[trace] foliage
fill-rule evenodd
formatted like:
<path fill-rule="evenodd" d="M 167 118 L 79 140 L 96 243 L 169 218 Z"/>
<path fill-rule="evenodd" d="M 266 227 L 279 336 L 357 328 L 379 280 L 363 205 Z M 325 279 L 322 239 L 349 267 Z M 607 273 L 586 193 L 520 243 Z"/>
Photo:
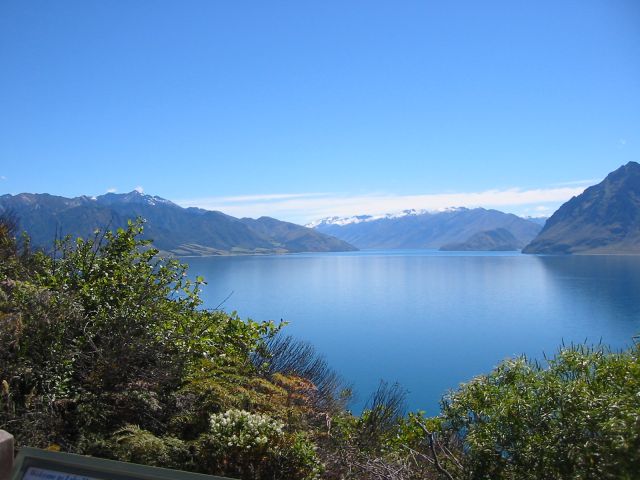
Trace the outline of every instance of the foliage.
<path fill-rule="evenodd" d="M 211 415 L 210 422 L 210 433 L 223 448 L 229 447 L 242 450 L 258 450 L 267 448 L 270 441 L 277 440 L 283 436 L 283 431 L 284 423 L 270 418 L 269 416 L 261 414 L 254 414 L 242 410 L 232 409 L 223 413 Z"/>
<path fill-rule="evenodd" d="M 316 457 L 313 445 L 303 436 L 299 434 L 288 438 L 284 430 L 284 423 L 263 414 L 256 414 L 241 410 L 233 409 L 223 413 L 211 415 L 209 433 L 203 436 L 200 443 L 200 459 L 207 472 L 228 475 L 245 479 L 264 478 L 315 478 L 320 470 L 320 464 Z"/>
<path fill-rule="evenodd" d="M 202 309 L 198 292 L 203 280 L 189 281 L 184 264 L 156 257 L 158 252 L 139 238 L 142 228 L 141 222 L 130 222 L 128 228 L 112 232 L 97 232 L 93 239 L 72 241 L 68 238 L 59 242 L 53 256 L 28 251 L 28 242 L 21 250 L 16 241 L 14 223 L 0 221 L 0 274 L 0 380 L 3 386 L 0 396 L 0 426 L 13 432 L 19 443 L 43 448 L 55 443 L 65 450 L 149 462 L 162 441 L 167 453 L 155 461 L 190 468 L 180 460 L 183 450 L 176 442 L 194 440 L 209 428 L 204 418 L 229 406 L 253 408 L 269 404 L 267 391 L 281 388 L 258 375 L 250 357 L 280 328 L 271 322 L 242 321 L 236 314 Z M 134 437 L 138 440 L 136 449 L 118 448 Z"/>
<path fill-rule="evenodd" d="M 333 416 L 328 440 L 321 450 L 328 478 L 336 479 L 340 478 L 381 480 L 386 479 L 405 480 L 437 478 L 421 443 L 422 437 L 411 438 L 407 433 L 408 423 L 403 416 L 404 410 L 405 391 L 397 384 L 390 384 L 381 381 L 376 391 L 372 394 L 360 416 L 354 416 L 347 412 Z"/>
<path fill-rule="evenodd" d="M 390 385 L 387 382 L 381 381 L 377 390 L 373 393 L 366 406 L 364 411 L 358 420 L 358 441 L 361 446 L 365 448 L 373 448 L 385 446 L 389 440 L 398 434 L 399 423 L 405 411 L 405 401 L 406 393 L 397 383 Z"/>
<path fill-rule="evenodd" d="M 555 357 L 550 359 L 546 368 L 523 357 L 504 362 L 488 375 L 477 377 L 444 400 L 442 408 L 443 426 L 459 435 L 464 443 L 466 477 L 476 479 L 582 479 L 597 478 L 636 479 L 640 468 L 640 348 L 635 346 L 624 352 L 611 352 L 603 347 L 591 348 L 579 345 L 561 349 Z"/>
<path fill-rule="evenodd" d="M 351 390 L 334 370 L 330 368 L 325 359 L 315 351 L 315 347 L 307 342 L 301 341 L 292 337 L 279 334 L 267 339 L 265 343 L 265 349 L 253 356 L 253 362 L 258 369 L 272 376 L 278 374 L 291 375 L 309 380 L 313 386 L 313 392 L 311 396 L 315 407 L 326 412 L 333 412 L 343 410 L 351 396 Z"/>
<path fill-rule="evenodd" d="M 186 441 L 171 436 L 159 437 L 134 425 L 129 425 L 117 431 L 112 438 L 109 444 L 109 448 L 119 460 L 147 465 L 179 469 L 195 469 L 192 451 Z"/>

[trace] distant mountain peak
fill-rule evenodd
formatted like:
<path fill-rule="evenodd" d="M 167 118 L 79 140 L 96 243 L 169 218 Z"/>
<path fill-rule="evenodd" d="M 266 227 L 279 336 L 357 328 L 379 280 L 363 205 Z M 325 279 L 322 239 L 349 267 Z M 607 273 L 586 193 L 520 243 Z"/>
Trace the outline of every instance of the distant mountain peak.
<path fill-rule="evenodd" d="M 119 194 L 111 192 L 92 198 L 100 204 L 105 205 L 128 204 L 140 204 L 154 206 L 160 204 L 169 205 L 177 207 L 179 206 L 168 200 L 158 196 L 152 196 L 141 192 L 137 190 L 132 190 L 131 192 Z"/>
<path fill-rule="evenodd" d="M 588 253 L 613 253 L 640 254 L 640 164 L 632 161 L 608 174 L 603 181 L 586 189 L 583 193 L 571 199 L 560 207 L 547 221 L 544 228 L 536 238 L 524 249 L 524 253 L 559 254 Z"/>
<path fill-rule="evenodd" d="M 463 211 L 468 210 L 466 207 L 448 207 L 441 209 L 434 210 L 418 209 L 407 209 L 396 212 L 388 213 L 377 215 L 359 215 L 347 217 L 332 216 L 317 220 L 305 225 L 308 228 L 316 228 L 325 225 L 336 225 L 341 226 L 387 219 L 396 219 L 409 216 L 429 215 L 438 213 Z"/>
<path fill-rule="evenodd" d="M 640 163 L 633 161 L 629 161 L 627 164 L 623 165 L 613 172 L 609 173 L 615 175 L 623 174 L 627 174 L 635 172 L 639 172 L 640 174 Z"/>

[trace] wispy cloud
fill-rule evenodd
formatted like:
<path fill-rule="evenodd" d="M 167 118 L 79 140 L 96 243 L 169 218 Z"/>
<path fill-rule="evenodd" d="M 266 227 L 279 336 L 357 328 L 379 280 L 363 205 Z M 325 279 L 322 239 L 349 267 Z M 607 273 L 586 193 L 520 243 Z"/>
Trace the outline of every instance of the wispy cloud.
<path fill-rule="evenodd" d="M 117 188 L 113 187 L 111 187 L 106 190 L 106 193 L 115 193 L 117 192 Z"/>
<path fill-rule="evenodd" d="M 349 216 L 361 214 L 377 215 L 409 209 L 437 210 L 455 206 L 496 208 L 509 212 L 526 215 L 531 213 L 541 214 L 539 207 L 546 207 L 550 213 L 561 204 L 583 191 L 585 187 L 563 186 L 549 188 L 533 189 L 510 188 L 500 190 L 496 189 L 477 192 L 464 192 L 405 195 L 374 193 L 362 195 L 349 195 L 322 193 L 251 195 L 239 197 L 213 197 L 178 201 L 177 203 L 186 207 L 198 207 L 210 210 L 217 210 L 239 217 L 250 217 L 269 216 L 302 224 L 329 216 Z"/>
<path fill-rule="evenodd" d="M 136 186 L 134 189 L 134 191 L 136 191 L 141 194 L 144 193 L 144 188 L 141 186 Z"/>
<path fill-rule="evenodd" d="M 298 198 L 315 197 L 326 195 L 325 193 L 295 193 L 291 194 L 273 194 L 251 195 L 239 196 L 217 197 L 218 202 L 219 201 L 231 203 L 256 202 L 263 201 L 267 202 Z M 197 198 L 196 200 L 189 200 L 192 202 L 198 202 Z M 206 201 L 207 199 L 202 199 Z"/>
<path fill-rule="evenodd" d="M 550 185 L 556 187 L 571 186 L 590 186 L 595 184 L 601 181 L 600 179 L 586 179 L 582 180 L 577 180 L 564 182 L 554 183 Z"/>
<path fill-rule="evenodd" d="M 0 175 L 0 180 L 3 181 L 7 179 L 7 177 L 3 175 Z"/>

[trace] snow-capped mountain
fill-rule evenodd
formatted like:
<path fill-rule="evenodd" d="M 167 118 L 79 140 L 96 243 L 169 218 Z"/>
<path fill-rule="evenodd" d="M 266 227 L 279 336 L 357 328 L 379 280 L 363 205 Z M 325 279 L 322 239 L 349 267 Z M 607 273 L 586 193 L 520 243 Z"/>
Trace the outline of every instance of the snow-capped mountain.
<path fill-rule="evenodd" d="M 326 218 L 308 225 L 320 232 L 334 236 L 362 249 L 417 249 L 421 248 L 436 249 L 454 244 L 462 244 L 478 233 L 503 229 L 516 239 L 512 244 L 521 248 L 534 238 L 541 229 L 542 225 L 515 215 L 482 208 L 469 209 L 461 207 L 444 209 L 439 211 L 409 210 L 377 216 L 373 215 L 362 215 L 344 218 L 338 217 Z"/>
<path fill-rule="evenodd" d="M 466 209 L 463 207 L 451 207 L 439 210 L 408 209 L 397 212 L 378 215 L 362 215 L 347 217 L 343 217 L 333 216 L 314 221 L 304 226 L 310 228 L 316 228 L 328 225 L 335 225 L 342 226 L 385 219 L 395 219 L 410 216 L 414 216 L 464 210 Z"/>
<path fill-rule="evenodd" d="M 151 206 L 160 205 L 166 205 L 181 208 L 171 201 L 158 196 L 153 196 L 142 193 L 136 190 L 130 191 L 132 192 L 121 194 L 113 193 L 109 193 L 96 197 L 91 198 L 102 205 L 130 204 L 147 205 Z"/>

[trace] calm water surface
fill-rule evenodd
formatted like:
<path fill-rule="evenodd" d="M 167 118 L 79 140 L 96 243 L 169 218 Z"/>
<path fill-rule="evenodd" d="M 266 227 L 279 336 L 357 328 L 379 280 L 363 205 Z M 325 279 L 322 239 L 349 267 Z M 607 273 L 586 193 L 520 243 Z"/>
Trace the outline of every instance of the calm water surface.
<path fill-rule="evenodd" d="M 203 292 L 206 307 L 214 308 L 230 294 L 222 308 L 256 320 L 283 319 L 291 323 L 286 329 L 290 334 L 313 343 L 335 369 L 354 385 L 357 393 L 354 409 L 359 409 L 381 379 L 402 384 L 408 391 L 408 407 L 436 413 L 441 395 L 476 375 L 488 371 L 504 358 L 524 353 L 537 359 L 553 353 L 562 342 L 603 342 L 617 349 L 631 344 L 633 336 L 640 333 L 640 256 L 586 256 L 566 257 L 521 255 L 517 253 L 482 253 L 395 250 L 273 256 L 188 258 L 191 274 L 203 275 L 208 283 Z"/>

